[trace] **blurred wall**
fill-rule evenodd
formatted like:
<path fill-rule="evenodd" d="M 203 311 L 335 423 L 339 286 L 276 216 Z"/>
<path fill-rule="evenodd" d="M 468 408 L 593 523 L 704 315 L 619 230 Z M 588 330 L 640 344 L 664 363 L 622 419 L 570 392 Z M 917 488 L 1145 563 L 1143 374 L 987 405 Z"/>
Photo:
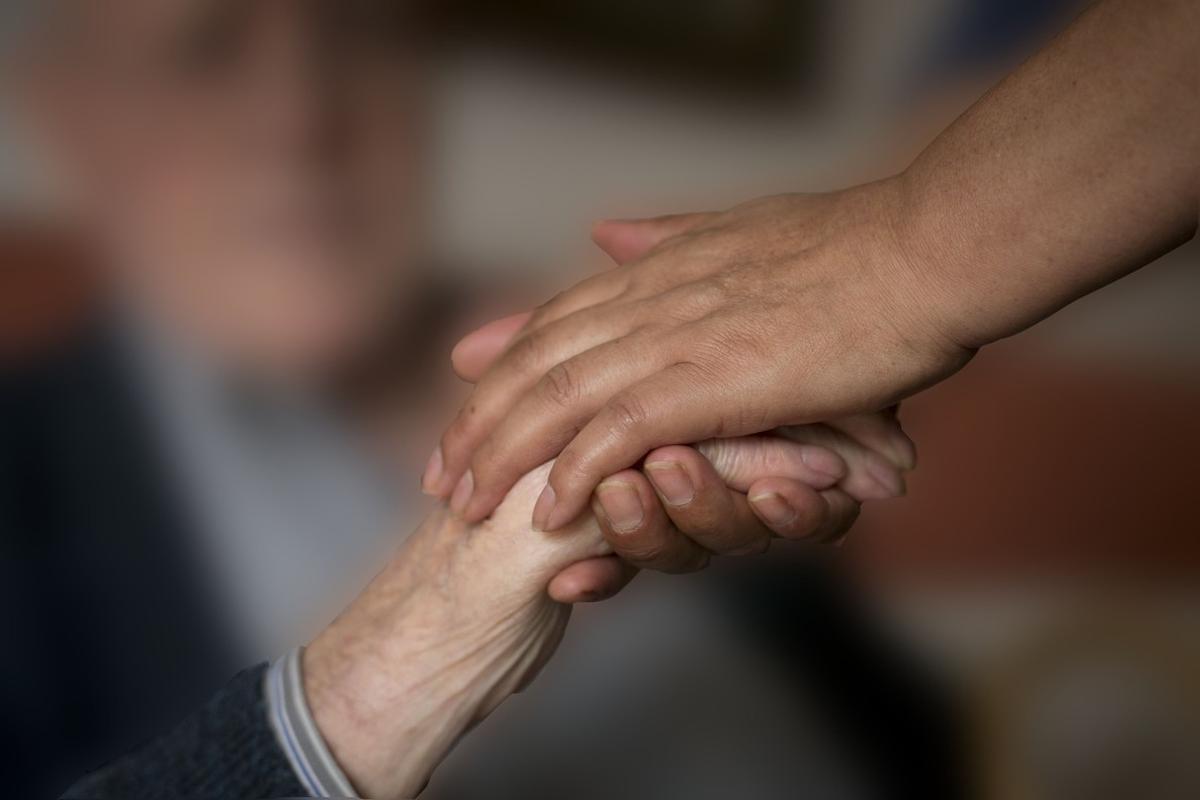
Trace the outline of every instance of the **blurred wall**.
<path fill-rule="evenodd" d="M 1192 657 L 1200 632 L 1170 620 L 1199 617 L 1200 527 L 1194 516 L 1195 449 L 1200 443 L 1195 411 L 1200 395 L 1200 246 L 1193 243 L 980 357 L 962 376 L 908 403 L 903 415 L 923 454 L 907 499 L 868 509 L 845 557 L 897 626 L 936 657 L 976 697 L 991 786 L 1046 786 L 1089 771 L 1064 756 L 1049 769 L 1027 750 L 1041 732 L 1082 719 L 1070 703 L 1057 712 L 1029 686 L 1086 686 L 1070 658 L 1091 666 L 1137 656 L 1126 678 L 1086 695 L 1093 711 L 1137 688 L 1162 691 L 1132 712 L 1116 707 L 1105 728 L 1150 742 L 1178 742 L 1200 703 L 1180 671 Z M 826 4 L 820 51 L 803 92 L 752 101 L 658 81 L 495 43 L 450 50 L 439 56 L 431 195 L 437 248 L 464 276 L 517 267 L 512 279 L 553 293 L 601 263 L 586 242 L 587 226 L 596 218 L 726 206 L 762 193 L 827 188 L 882 174 L 903 164 L 921 140 L 982 92 L 998 67 L 966 66 L 914 88 L 909 79 L 967 2 L 926 0 L 902 4 L 855 0 Z M 6 219 L 29 213 L 41 191 L 11 112 L 0 118 L 0 197 Z M 1000 721 L 988 710 L 1007 700 L 1059 715 L 1028 728 L 1028 718 Z M 1086 643 L 1061 658 L 1042 658 L 1047 639 L 1071 640 L 1072 630 Z M 1094 764 L 1109 745 L 1072 728 L 1059 738 L 1075 738 Z M 1149 627 L 1164 629 L 1152 646 L 1129 635 Z M 1018 796 L 1072 796 L 1030 790 Z"/>

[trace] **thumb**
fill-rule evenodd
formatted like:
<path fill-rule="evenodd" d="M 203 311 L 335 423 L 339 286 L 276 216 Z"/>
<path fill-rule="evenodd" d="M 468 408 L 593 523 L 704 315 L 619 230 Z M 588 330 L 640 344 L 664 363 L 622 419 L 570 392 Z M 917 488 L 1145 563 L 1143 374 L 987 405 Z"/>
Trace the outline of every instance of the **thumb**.
<path fill-rule="evenodd" d="M 638 220 L 605 220 L 594 223 L 591 234 L 593 242 L 619 265 L 642 258 L 651 250 L 662 242 L 695 228 L 715 217 L 715 213 L 690 213 Z"/>
<path fill-rule="evenodd" d="M 522 329 L 530 319 L 532 312 L 523 312 L 490 322 L 462 338 L 451 352 L 451 360 L 454 371 L 463 380 L 472 383 L 477 382 L 497 358 L 505 351 L 512 340 Z"/>

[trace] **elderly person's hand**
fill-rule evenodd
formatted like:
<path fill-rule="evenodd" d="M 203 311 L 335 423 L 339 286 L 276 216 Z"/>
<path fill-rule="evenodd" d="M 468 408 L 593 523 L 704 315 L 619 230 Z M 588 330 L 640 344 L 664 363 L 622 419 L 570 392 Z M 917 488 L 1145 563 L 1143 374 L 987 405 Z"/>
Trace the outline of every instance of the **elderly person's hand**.
<path fill-rule="evenodd" d="M 456 740 L 534 676 L 558 646 L 571 609 L 550 599 L 545 588 L 556 573 L 572 563 L 611 552 L 594 519 L 584 515 L 567 529 L 549 534 L 532 530 L 528 517 L 550 469 L 548 464 L 520 479 L 489 520 L 469 525 L 442 508 L 430 516 L 357 600 L 304 651 L 305 692 L 318 727 L 347 776 L 362 795 L 380 799 L 414 797 Z"/>

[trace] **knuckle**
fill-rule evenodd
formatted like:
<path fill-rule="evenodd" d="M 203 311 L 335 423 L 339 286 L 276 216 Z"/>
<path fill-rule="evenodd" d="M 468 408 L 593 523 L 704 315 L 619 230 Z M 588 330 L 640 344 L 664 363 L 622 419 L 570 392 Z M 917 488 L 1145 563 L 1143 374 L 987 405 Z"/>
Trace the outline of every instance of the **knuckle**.
<path fill-rule="evenodd" d="M 478 423 L 479 416 L 476 407 L 472 401 L 459 413 L 451 423 L 444 434 L 442 440 L 444 455 L 450 452 L 456 452 L 459 448 L 468 446 L 482 431 L 481 427 Z"/>
<path fill-rule="evenodd" d="M 559 310 L 565 303 L 569 290 L 564 290 L 557 293 L 548 300 L 535 308 L 532 313 L 527 327 L 531 329 L 539 327 L 556 318 Z"/>
<path fill-rule="evenodd" d="M 662 285 L 662 278 L 657 275 L 656 263 L 651 255 L 646 260 L 639 263 L 637 269 L 630 270 L 626 267 L 626 273 L 622 295 L 633 297 L 643 297 L 656 294 Z"/>
<path fill-rule="evenodd" d="M 720 362 L 703 359 L 684 358 L 672 367 L 674 377 L 690 390 L 697 391 L 711 390 L 714 385 L 718 385 L 725 381 L 725 375 Z"/>
<path fill-rule="evenodd" d="M 639 319 L 629 335 L 628 340 L 629 344 L 638 348 L 651 347 L 661 342 L 664 337 L 668 336 L 674 327 L 671 320 L 665 318 L 648 305 L 643 305 L 635 309 L 634 313 Z"/>
<path fill-rule="evenodd" d="M 621 432 L 631 432 L 643 429 L 649 421 L 650 413 L 647 405 L 643 399 L 633 392 L 627 391 L 619 394 L 612 398 L 607 407 L 608 420 L 612 427 Z"/>
<path fill-rule="evenodd" d="M 724 272 L 718 272 L 698 282 L 695 286 L 696 301 L 701 303 L 708 309 L 723 307 L 728 299 L 734 296 L 737 289 L 735 277 Z"/>
<path fill-rule="evenodd" d="M 582 396 L 581 381 L 577 375 L 577 368 L 566 362 L 555 365 L 547 372 L 539 382 L 537 390 L 540 396 L 556 406 L 563 407 L 569 407 L 580 400 Z"/>
<path fill-rule="evenodd" d="M 861 503 L 847 503 L 845 507 L 834 512 L 826 529 L 820 532 L 820 542 L 825 543 L 831 543 L 839 541 L 849 532 L 859 517 L 861 510 Z"/>
<path fill-rule="evenodd" d="M 502 460 L 497 456 L 500 452 L 494 445 L 492 441 L 488 439 L 475 449 L 470 458 L 470 464 L 476 481 L 479 485 L 486 481 L 488 476 L 494 472 Z"/>
<path fill-rule="evenodd" d="M 627 535 L 623 537 L 618 536 L 613 543 L 614 550 L 625 559 L 637 566 L 658 569 L 667 561 L 667 547 L 660 537 L 644 536 L 631 537 Z"/>
<path fill-rule="evenodd" d="M 721 306 L 728 296 L 719 279 L 709 277 L 696 281 L 668 292 L 661 296 L 654 305 L 654 312 L 657 317 L 671 321 L 677 324 L 684 324 L 698 320 Z"/>
<path fill-rule="evenodd" d="M 540 372 L 544 365 L 549 348 L 545 329 L 539 329 L 529 332 L 514 344 L 509 353 L 508 358 L 509 365 L 518 372 L 523 373 Z"/>

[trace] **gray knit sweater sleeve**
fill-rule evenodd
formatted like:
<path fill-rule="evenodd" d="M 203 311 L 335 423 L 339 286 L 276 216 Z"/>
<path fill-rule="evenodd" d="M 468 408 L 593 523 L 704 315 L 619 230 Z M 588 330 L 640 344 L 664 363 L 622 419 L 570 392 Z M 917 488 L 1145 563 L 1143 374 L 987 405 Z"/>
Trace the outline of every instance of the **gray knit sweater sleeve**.
<path fill-rule="evenodd" d="M 263 689 L 266 665 L 260 665 L 239 674 L 204 706 L 170 733 L 145 745 L 140 751 L 117 760 L 81 780 L 63 796 L 72 800 L 196 800 L 211 798 L 246 800 L 307 796 L 279 746 L 269 721 Z"/>

